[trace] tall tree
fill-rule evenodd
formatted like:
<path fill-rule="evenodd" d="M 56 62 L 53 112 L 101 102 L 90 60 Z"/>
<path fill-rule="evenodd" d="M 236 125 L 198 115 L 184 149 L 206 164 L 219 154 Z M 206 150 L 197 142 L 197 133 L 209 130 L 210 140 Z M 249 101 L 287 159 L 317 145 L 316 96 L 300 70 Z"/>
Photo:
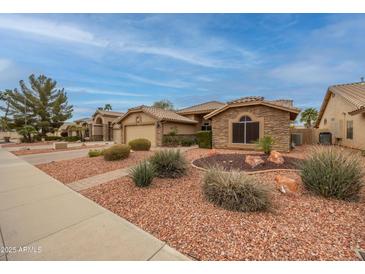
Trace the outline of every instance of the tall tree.
<path fill-rule="evenodd" d="M 301 116 L 300 121 L 304 123 L 307 128 L 311 128 L 313 126 L 313 122 L 314 122 L 317 120 L 318 116 L 318 111 L 314 108 L 306 108 L 301 114 Z"/>
<path fill-rule="evenodd" d="M 8 129 L 9 125 L 9 120 L 8 115 L 9 117 L 10 108 L 8 100 L 9 96 L 9 92 L 12 91 L 7 89 L 4 91 L 0 91 L 0 101 L 4 101 L 4 105 L 0 106 L 0 111 L 3 112 L 3 116 L 1 117 L 0 118 L 0 126 L 1 130 L 5 131 Z"/>
<path fill-rule="evenodd" d="M 10 91 L 8 95 L 8 100 L 10 109 L 15 127 L 19 128 L 25 125 L 31 125 L 44 136 L 47 132 L 52 132 L 63 124 L 64 121 L 72 117 L 73 106 L 68 104 L 67 95 L 63 88 L 58 90 L 56 81 L 43 75 L 36 77 L 33 74 L 29 76 L 30 89 L 22 79 L 20 82 L 20 92 L 16 89 Z"/>
<path fill-rule="evenodd" d="M 168 110 L 173 110 L 174 108 L 174 106 L 172 102 L 168 100 L 162 100 L 154 102 L 153 107 L 155 107 Z"/>

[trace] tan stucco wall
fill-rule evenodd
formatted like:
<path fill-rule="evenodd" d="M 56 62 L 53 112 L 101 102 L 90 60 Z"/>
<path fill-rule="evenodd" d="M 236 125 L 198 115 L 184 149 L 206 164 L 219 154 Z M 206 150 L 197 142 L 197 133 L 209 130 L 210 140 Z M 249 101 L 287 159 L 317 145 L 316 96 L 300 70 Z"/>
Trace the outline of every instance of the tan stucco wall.
<path fill-rule="evenodd" d="M 266 135 L 273 136 L 275 143 L 272 148 L 279 151 L 288 151 L 290 148 L 290 134 L 289 130 L 290 126 L 290 117 L 289 112 L 284 111 L 266 106 L 248 106 L 231 108 L 213 117 L 212 118 L 212 125 L 213 147 L 218 148 L 256 149 L 256 144 L 232 144 L 232 123 L 238 121 L 244 115 L 248 115 L 255 121 L 260 121 L 260 138 Z"/>
<path fill-rule="evenodd" d="M 126 131 L 125 127 L 129 125 L 129 126 L 136 125 L 156 125 L 156 119 L 140 111 L 141 112 L 131 113 L 126 117 L 122 120 L 121 124 L 122 128 L 121 137 L 122 135 L 121 142 L 124 143 L 126 142 Z M 156 134 L 155 139 L 157 143 L 157 145 L 159 145 L 158 140 L 162 138 L 158 138 L 158 131 L 156 131 Z M 139 117 L 139 121 L 137 124 L 137 117 Z M 141 138 L 143 137 L 142 135 Z"/>
<path fill-rule="evenodd" d="M 123 143 L 122 142 L 122 130 L 120 124 L 115 124 L 113 127 L 113 139 L 114 143 L 119 144 Z"/>
<path fill-rule="evenodd" d="M 184 124 L 169 122 L 165 122 L 167 123 L 163 123 L 163 133 L 164 135 L 168 134 L 175 129 L 178 131 L 176 133 L 179 135 L 191 135 L 196 133 L 196 125 L 194 124 Z"/>
<path fill-rule="evenodd" d="M 205 120 L 203 117 L 207 114 L 209 113 L 205 113 L 203 114 L 195 114 L 181 115 L 184 116 L 190 119 L 197 121 L 198 123 L 195 125 L 196 131 L 200 131 L 201 129 L 201 125 L 202 127 L 203 123 L 208 122 L 210 123 L 210 120 Z"/>
<path fill-rule="evenodd" d="M 321 120 L 318 128 L 322 131 L 326 131 L 331 132 L 333 136 L 332 141 L 341 145 L 348 147 L 360 149 L 365 149 L 365 114 L 359 114 L 351 116 L 347 113 L 354 110 L 354 106 L 347 102 L 342 97 L 337 95 L 338 96 L 331 96 L 328 103 Z M 353 120 L 353 139 L 346 139 L 346 127 L 347 121 Z M 325 124 L 325 119 L 327 120 L 327 124 Z M 339 139 L 336 142 L 336 138 L 341 138 Z"/>

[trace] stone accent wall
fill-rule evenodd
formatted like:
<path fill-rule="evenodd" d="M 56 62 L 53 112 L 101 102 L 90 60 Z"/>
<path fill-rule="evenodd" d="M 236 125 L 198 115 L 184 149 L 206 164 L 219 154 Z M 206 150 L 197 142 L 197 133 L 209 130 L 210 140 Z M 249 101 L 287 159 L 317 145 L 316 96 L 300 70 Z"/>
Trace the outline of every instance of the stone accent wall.
<path fill-rule="evenodd" d="M 223 112 L 213 117 L 212 118 L 212 129 L 213 147 L 218 148 L 232 148 L 251 149 L 255 148 L 255 145 L 247 144 L 249 145 L 241 144 L 232 144 L 230 128 L 230 124 L 234 120 L 238 121 L 240 117 L 246 114 L 249 115 L 251 114 L 253 119 L 260 121 L 260 136 L 269 135 L 273 137 L 275 141 L 273 148 L 274 150 L 283 151 L 288 151 L 290 148 L 290 117 L 289 112 L 284 111 L 266 106 L 257 105 L 259 106 L 252 106 L 236 107 L 230 108 Z"/>

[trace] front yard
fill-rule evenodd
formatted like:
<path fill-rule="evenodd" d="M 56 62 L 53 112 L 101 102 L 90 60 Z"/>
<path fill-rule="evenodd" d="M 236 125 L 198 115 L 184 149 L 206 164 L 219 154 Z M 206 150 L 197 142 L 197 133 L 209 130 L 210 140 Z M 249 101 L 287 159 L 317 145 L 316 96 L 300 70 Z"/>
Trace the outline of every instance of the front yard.
<path fill-rule="evenodd" d="M 175 179 L 154 178 L 150 186 L 143 188 L 137 187 L 130 177 L 124 177 L 79 192 L 104 207 L 142 228 L 181 252 L 198 260 L 358 260 L 354 251 L 355 247 L 365 249 L 365 196 L 363 192 L 359 202 L 347 202 L 340 200 L 323 198 L 306 191 L 297 172 L 292 170 L 274 171 L 252 175 L 261 183 L 272 187 L 271 197 L 273 208 L 266 212 L 239 212 L 226 210 L 212 204 L 205 199 L 202 189 L 202 179 L 204 172 L 189 165 L 186 176 Z M 40 169 L 66 184 L 88 177 L 109 171 L 133 166 L 150 156 L 154 152 L 139 151 L 131 153 L 127 159 L 109 162 L 100 157 L 92 158 L 87 157 L 38 165 Z M 284 194 L 275 189 L 274 177 L 279 174 L 300 181 L 298 194 Z M 194 160 L 212 155 L 212 150 L 192 149 L 184 153 L 189 163 Z M 289 153 L 290 157 L 303 158 L 309 148 L 304 146 Z M 225 150 L 218 150 L 219 153 L 229 153 L 248 154 L 253 152 Z"/>
<path fill-rule="evenodd" d="M 155 178 L 151 186 L 147 188 L 139 188 L 134 185 L 130 178 L 126 177 L 82 191 L 82 194 L 154 235 L 183 253 L 199 260 L 358 260 L 353 250 L 356 247 L 365 248 L 365 223 L 364 216 L 365 206 L 364 199 L 356 203 L 347 202 L 319 197 L 306 192 L 301 185 L 298 195 L 285 195 L 277 191 L 273 191 L 273 198 L 274 209 L 270 212 L 245 213 L 228 211 L 208 203 L 203 197 L 201 180 L 203 172 L 190 167 L 187 175 L 179 179 L 161 179 Z M 281 171 L 254 175 L 264 184 L 273 185 L 275 175 L 284 174 L 292 178 L 300 178 L 295 171 Z M 185 153 L 188 159 L 193 160 L 210 152 L 206 150 L 195 149 Z"/>

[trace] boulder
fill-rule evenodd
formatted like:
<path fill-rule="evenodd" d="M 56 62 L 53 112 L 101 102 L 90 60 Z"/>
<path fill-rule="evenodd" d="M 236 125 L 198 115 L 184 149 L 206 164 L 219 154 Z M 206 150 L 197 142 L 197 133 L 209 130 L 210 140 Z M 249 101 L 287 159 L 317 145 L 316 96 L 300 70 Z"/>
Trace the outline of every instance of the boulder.
<path fill-rule="evenodd" d="M 260 156 L 248 155 L 247 155 L 245 159 L 245 163 L 246 163 L 252 167 L 250 168 L 254 168 L 259 165 L 263 163 L 264 163 L 264 161 Z"/>
<path fill-rule="evenodd" d="M 282 164 L 284 163 L 284 159 L 281 153 L 280 153 L 276 151 L 272 151 L 270 154 L 270 155 L 267 160 L 276 164 Z"/>
<path fill-rule="evenodd" d="M 298 191 L 299 184 L 298 184 L 297 180 L 285 176 L 279 175 L 277 175 L 274 180 L 275 180 L 275 182 L 277 189 L 283 193 L 297 193 Z"/>

